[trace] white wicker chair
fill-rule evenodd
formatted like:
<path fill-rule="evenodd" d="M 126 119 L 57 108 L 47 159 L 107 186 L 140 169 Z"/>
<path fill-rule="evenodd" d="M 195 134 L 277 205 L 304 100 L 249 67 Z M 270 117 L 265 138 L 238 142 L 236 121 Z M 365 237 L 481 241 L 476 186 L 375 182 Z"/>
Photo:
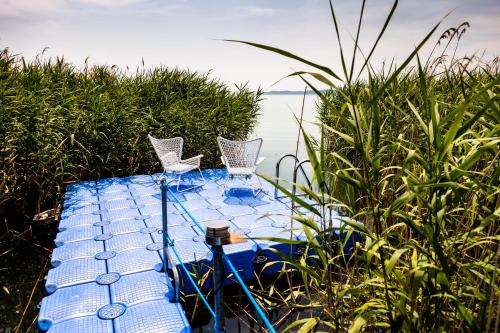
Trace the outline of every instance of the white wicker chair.
<path fill-rule="evenodd" d="M 233 179 L 237 177 L 246 179 L 250 179 L 255 174 L 257 167 L 264 159 L 264 157 L 259 157 L 260 150 L 263 142 L 262 138 L 246 141 L 234 141 L 219 137 L 217 139 L 222 156 L 221 157 L 223 163 L 226 167 L 228 176 L 223 184 L 224 190 L 226 187 L 228 179 Z M 251 188 L 255 197 L 262 189 L 262 184 L 259 177 L 256 177 L 260 186 Z"/>
<path fill-rule="evenodd" d="M 183 140 L 181 137 L 177 137 L 169 139 L 158 139 L 148 134 L 148 137 L 157 155 L 161 162 L 165 174 L 171 173 L 178 176 L 177 187 L 177 191 L 181 192 L 194 189 L 195 188 L 203 186 L 206 182 L 200 168 L 201 159 L 204 155 L 198 155 L 185 160 L 181 160 L 183 145 Z M 202 179 L 202 183 L 188 188 L 181 191 L 179 189 L 181 182 L 181 178 L 184 173 L 194 170 L 194 169 L 198 169 Z"/>

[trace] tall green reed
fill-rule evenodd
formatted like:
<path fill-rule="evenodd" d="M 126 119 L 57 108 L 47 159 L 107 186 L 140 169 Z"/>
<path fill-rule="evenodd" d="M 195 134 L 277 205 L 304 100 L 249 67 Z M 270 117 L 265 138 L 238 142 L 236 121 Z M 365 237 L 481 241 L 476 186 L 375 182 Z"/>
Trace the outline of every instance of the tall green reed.
<path fill-rule="evenodd" d="M 283 296 L 269 295 L 277 306 L 314 310 L 315 314 L 295 321 L 285 330 L 314 331 L 372 331 L 389 330 L 393 332 L 462 331 L 492 331 L 499 327 L 499 259 L 500 169 L 499 156 L 500 126 L 498 61 L 486 65 L 471 58 L 456 59 L 456 46 L 451 56 L 446 56 L 447 48 L 462 37 L 468 23 L 447 30 L 438 41 L 448 40 L 441 55 L 431 55 L 423 64 L 418 54 L 441 24 L 437 23 L 400 65 L 392 64 L 388 70 L 376 72 L 370 60 L 399 3 L 395 1 L 377 38 L 368 53 L 361 53 L 358 43 L 366 1 L 362 1 L 358 28 L 355 35 L 352 59 L 345 59 L 345 48 L 340 37 L 336 11 L 330 1 L 330 8 L 340 52 L 342 74 L 278 48 L 247 42 L 242 42 L 298 61 L 313 68 L 313 71 L 300 71 L 289 74 L 299 78 L 319 95 L 322 136 L 317 147 L 306 133 L 304 138 L 313 170 L 314 189 L 297 184 L 310 201 L 282 189 L 301 209 L 305 209 L 314 217 L 309 217 L 296 210 L 293 217 L 303 233 L 303 241 L 287 241 L 305 248 L 304 255 L 294 259 L 278 252 L 303 282 L 290 286 Z M 334 212 L 339 207 L 345 208 L 349 216 L 339 228 Z M 355 233 L 362 237 L 353 254 L 346 250 Z M 330 93 L 320 92 L 313 80 L 331 87 Z"/>
<path fill-rule="evenodd" d="M 147 140 L 148 133 L 158 137 L 182 136 L 185 140 L 184 149 L 186 155 L 204 154 L 203 167 L 213 167 L 219 165 L 216 140 L 218 135 L 236 139 L 243 139 L 253 130 L 259 110 L 260 91 L 252 92 L 245 86 L 238 86 L 232 92 L 227 85 L 211 78 L 208 74 L 159 67 L 148 70 L 139 67 L 132 76 L 122 72 L 115 67 L 95 66 L 78 69 L 61 58 L 42 60 L 38 58 L 30 62 L 3 49 L 0 59 L 0 218 L 14 220 L 13 212 L 19 212 L 29 215 L 37 211 L 53 207 L 60 200 L 65 186 L 69 182 L 135 174 L 159 172 L 161 168 Z"/>

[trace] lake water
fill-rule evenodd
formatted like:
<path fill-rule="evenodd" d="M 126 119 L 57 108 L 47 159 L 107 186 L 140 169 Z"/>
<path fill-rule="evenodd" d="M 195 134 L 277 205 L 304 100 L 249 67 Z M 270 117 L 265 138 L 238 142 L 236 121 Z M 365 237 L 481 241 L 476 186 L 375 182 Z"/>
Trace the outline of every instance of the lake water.
<path fill-rule="evenodd" d="M 254 138 L 259 137 L 263 138 L 263 144 L 260 155 L 266 158 L 259 167 L 258 172 L 267 175 L 274 176 L 276 163 L 282 155 L 290 153 L 295 154 L 299 128 L 298 122 L 293 115 L 295 115 L 300 118 L 303 100 L 303 95 L 263 95 L 264 99 L 261 103 L 261 114 L 258 119 L 258 123 L 254 132 L 249 137 Z M 317 122 L 316 104 L 317 100 L 317 95 L 306 95 L 304 103 L 303 126 L 304 130 L 316 137 L 319 131 L 317 125 L 313 124 Z M 291 158 L 288 162 L 284 162 L 280 173 L 280 177 L 287 178 L 292 175 L 293 165 Z M 301 160 L 307 157 L 304 144 L 302 133 L 299 140 L 298 158 Z"/>

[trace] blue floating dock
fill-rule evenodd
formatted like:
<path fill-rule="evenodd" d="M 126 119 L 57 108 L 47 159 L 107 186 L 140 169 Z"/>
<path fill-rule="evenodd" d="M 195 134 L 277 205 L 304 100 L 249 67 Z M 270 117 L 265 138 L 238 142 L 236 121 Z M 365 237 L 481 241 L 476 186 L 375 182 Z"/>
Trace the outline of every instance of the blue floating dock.
<path fill-rule="evenodd" d="M 46 278 L 45 289 L 49 295 L 43 299 L 38 320 L 39 329 L 50 332 L 101 332 L 105 333 L 138 332 L 191 332 L 190 325 L 180 304 L 169 301 L 173 298 L 172 282 L 161 270 L 163 266 L 163 248 L 161 196 L 158 181 L 161 174 L 104 179 L 95 182 L 85 181 L 67 186 L 59 228 L 51 260 L 52 266 Z M 256 198 L 229 192 L 225 195 L 221 185 L 224 181 L 225 171 L 217 169 L 202 170 L 208 182 L 200 189 L 175 194 L 181 204 L 170 198 L 167 206 L 168 234 L 174 242 L 181 260 L 191 269 L 199 274 L 206 273 L 211 265 L 212 253 L 201 237 L 202 232 L 190 218 L 189 213 L 204 227 L 205 222 L 216 219 L 224 219 L 230 222 L 232 232 L 238 232 L 249 239 L 245 243 L 224 245 L 224 251 L 245 281 L 254 279 L 254 265 L 265 256 L 276 260 L 269 248 L 275 248 L 287 253 L 289 245 L 252 238 L 267 237 L 301 239 L 300 231 L 290 231 L 290 202 L 273 199 L 274 189 L 271 184 L 264 184 L 264 190 Z M 182 291 L 186 293 L 195 293 L 181 268 L 179 259 L 172 255 L 174 268 L 180 272 Z M 195 173 L 186 175 L 183 179 L 196 182 L 200 174 Z M 267 268 L 267 273 L 272 274 L 279 270 L 279 264 Z M 201 289 L 206 290 L 212 286 L 211 279 L 207 279 Z"/>

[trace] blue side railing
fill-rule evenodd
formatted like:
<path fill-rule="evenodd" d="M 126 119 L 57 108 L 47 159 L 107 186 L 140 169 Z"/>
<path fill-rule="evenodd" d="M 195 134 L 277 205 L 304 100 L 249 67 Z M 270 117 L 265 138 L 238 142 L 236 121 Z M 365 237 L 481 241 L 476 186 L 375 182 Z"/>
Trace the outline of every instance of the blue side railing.
<path fill-rule="evenodd" d="M 161 180 L 162 206 L 163 240 L 164 267 L 164 271 L 167 272 L 169 257 L 168 252 L 168 248 L 171 249 L 189 281 L 215 320 L 215 331 L 220 332 L 217 323 L 221 322 L 224 318 L 219 318 L 220 313 L 213 308 L 209 303 L 194 280 L 176 248 L 174 240 L 168 235 L 168 219 L 167 208 L 168 196 L 170 196 L 184 211 L 194 224 L 204 236 L 205 230 L 201 225 L 182 203 L 171 189 L 168 182 Z M 270 333 L 276 333 L 276 331 L 264 312 L 253 296 L 245 283 L 227 255 L 222 252 L 222 257 L 255 309 L 258 315 Z"/>

